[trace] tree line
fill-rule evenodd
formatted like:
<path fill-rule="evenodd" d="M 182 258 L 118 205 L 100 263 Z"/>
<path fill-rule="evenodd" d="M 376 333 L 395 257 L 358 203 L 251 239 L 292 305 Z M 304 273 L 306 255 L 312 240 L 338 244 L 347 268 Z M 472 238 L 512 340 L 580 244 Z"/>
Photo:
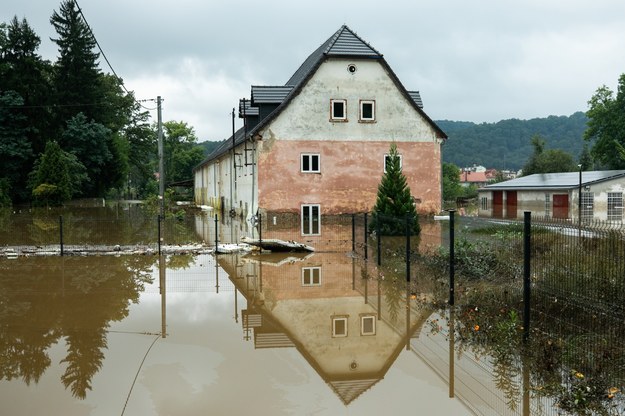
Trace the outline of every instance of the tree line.
<path fill-rule="evenodd" d="M 51 16 L 50 23 L 55 29 L 56 37 L 51 39 L 59 48 L 55 62 L 44 60 L 38 52 L 41 40 L 25 18 L 0 23 L 0 160 L 0 207 L 22 202 L 37 205 L 57 205 L 76 197 L 103 197 L 123 193 L 144 197 L 158 190 L 157 165 L 157 127 L 149 122 L 149 112 L 135 97 L 133 92 L 126 90 L 121 79 L 100 69 L 96 40 L 74 0 L 64 0 Z M 172 182 L 191 178 L 191 170 L 204 157 L 192 127 L 181 121 L 170 121 L 163 124 L 166 180 Z"/>
<path fill-rule="evenodd" d="M 596 170 L 614 170 L 625 169 L 625 73 L 619 77 L 616 93 L 605 85 L 598 88 L 588 102 L 589 108 L 586 113 L 578 112 L 568 117 L 551 116 L 543 119 L 523 120 L 512 119 L 498 122 L 477 124 L 469 122 L 436 121 L 450 135 L 443 152 L 443 196 L 445 201 L 451 201 L 459 197 L 470 197 L 476 194 L 476 189 L 462 187 L 459 182 L 460 168 L 477 164 L 491 168 L 516 170 L 520 168 L 523 176 L 539 173 L 548 173 Z M 493 182 L 502 181 L 503 177 L 499 175 Z"/>

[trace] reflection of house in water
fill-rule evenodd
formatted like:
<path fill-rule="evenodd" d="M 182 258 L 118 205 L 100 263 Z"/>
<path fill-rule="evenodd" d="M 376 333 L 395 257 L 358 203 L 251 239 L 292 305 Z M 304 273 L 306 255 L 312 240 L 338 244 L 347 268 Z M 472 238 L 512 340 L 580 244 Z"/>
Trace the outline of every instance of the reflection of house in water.
<path fill-rule="evenodd" d="M 387 292 L 372 279 L 363 279 L 367 274 L 360 263 L 342 253 L 319 253 L 306 255 L 291 253 L 287 254 L 239 255 L 219 255 L 219 265 L 227 272 L 237 288 L 247 299 L 247 310 L 243 311 L 243 329 L 257 348 L 295 347 L 344 402 L 348 404 L 383 378 L 415 330 L 428 316 L 421 317 L 417 308 L 406 308 L 407 294 L 405 290 Z"/>

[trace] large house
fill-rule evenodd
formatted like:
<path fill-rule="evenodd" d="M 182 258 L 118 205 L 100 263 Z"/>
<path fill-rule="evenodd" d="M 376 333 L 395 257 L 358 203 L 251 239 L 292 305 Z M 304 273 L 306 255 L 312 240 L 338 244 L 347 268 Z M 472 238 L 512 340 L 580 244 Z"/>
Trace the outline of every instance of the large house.
<path fill-rule="evenodd" d="M 299 222 L 302 235 L 321 235 L 322 216 L 370 211 L 375 203 L 378 186 L 384 171 L 391 143 L 396 143 L 405 176 L 420 213 L 438 213 L 441 208 L 441 144 L 447 136 L 424 112 L 419 92 L 409 91 L 404 87 L 381 54 L 346 26 L 342 26 L 307 58 L 283 86 L 251 86 L 251 98 L 240 100 L 238 113 L 245 125 L 239 129 L 194 170 L 195 205 L 207 205 L 228 213 L 248 219 L 258 213 L 271 217 L 274 224 L 281 221 Z"/>
<path fill-rule="evenodd" d="M 623 221 L 623 193 L 625 189 L 625 170 L 612 170 L 608 171 L 596 171 L 535 174 L 486 186 L 478 190 L 480 203 L 479 216 L 518 219 L 523 218 L 524 211 L 531 211 L 535 216 L 580 221 L 600 220 L 619 222 Z"/>

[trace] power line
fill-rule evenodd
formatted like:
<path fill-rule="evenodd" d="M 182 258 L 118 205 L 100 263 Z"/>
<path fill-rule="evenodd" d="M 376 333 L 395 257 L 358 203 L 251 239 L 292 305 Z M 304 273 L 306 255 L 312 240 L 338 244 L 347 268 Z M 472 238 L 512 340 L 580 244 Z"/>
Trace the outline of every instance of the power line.
<path fill-rule="evenodd" d="M 105 53 L 99 43 L 85 17 L 79 4 L 77 0 L 73 0 L 84 22 L 88 29 L 100 52 L 105 61 L 112 72 L 117 79 L 124 90 L 127 94 L 132 96 L 135 102 L 143 108 L 147 110 L 153 110 L 156 108 L 149 108 L 140 103 L 143 101 L 155 101 L 154 99 L 146 100 L 138 100 L 134 99 L 134 95 L 127 89 L 123 82 L 122 78 L 118 76 L 116 72 L 112 66 Z"/>

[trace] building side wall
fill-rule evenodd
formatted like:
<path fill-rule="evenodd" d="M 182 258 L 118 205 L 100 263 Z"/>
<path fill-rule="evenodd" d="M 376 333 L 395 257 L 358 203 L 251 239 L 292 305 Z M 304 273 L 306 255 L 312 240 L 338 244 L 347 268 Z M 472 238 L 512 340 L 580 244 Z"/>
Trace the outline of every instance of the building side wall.
<path fill-rule="evenodd" d="M 384 160 L 389 151 L 389 142 L 368 142 L 358 141 L 338 142 L 332 141 L 290 140 L 286 141 L 274 140 L 270 143 L 265 143 L 259 158 L 259 202 L 261 207 L 267 211 L 282 212 L 299 212 L 301 204 L 320 204 L 322 215 L 371 211 L 375 203 L 378 187 L 384 172 Z M 403 171 L 412 194 L 416 201 L 418 211 L 422 213 L 437 213 L 441 210 L 440 167 L 440 158 L 439 147 L 429 143 L 403 143 L 396 143 L 402 160 Z M 320 154 L 320 173 L 301 173 L 300 158 L 303 153 Z"/>

